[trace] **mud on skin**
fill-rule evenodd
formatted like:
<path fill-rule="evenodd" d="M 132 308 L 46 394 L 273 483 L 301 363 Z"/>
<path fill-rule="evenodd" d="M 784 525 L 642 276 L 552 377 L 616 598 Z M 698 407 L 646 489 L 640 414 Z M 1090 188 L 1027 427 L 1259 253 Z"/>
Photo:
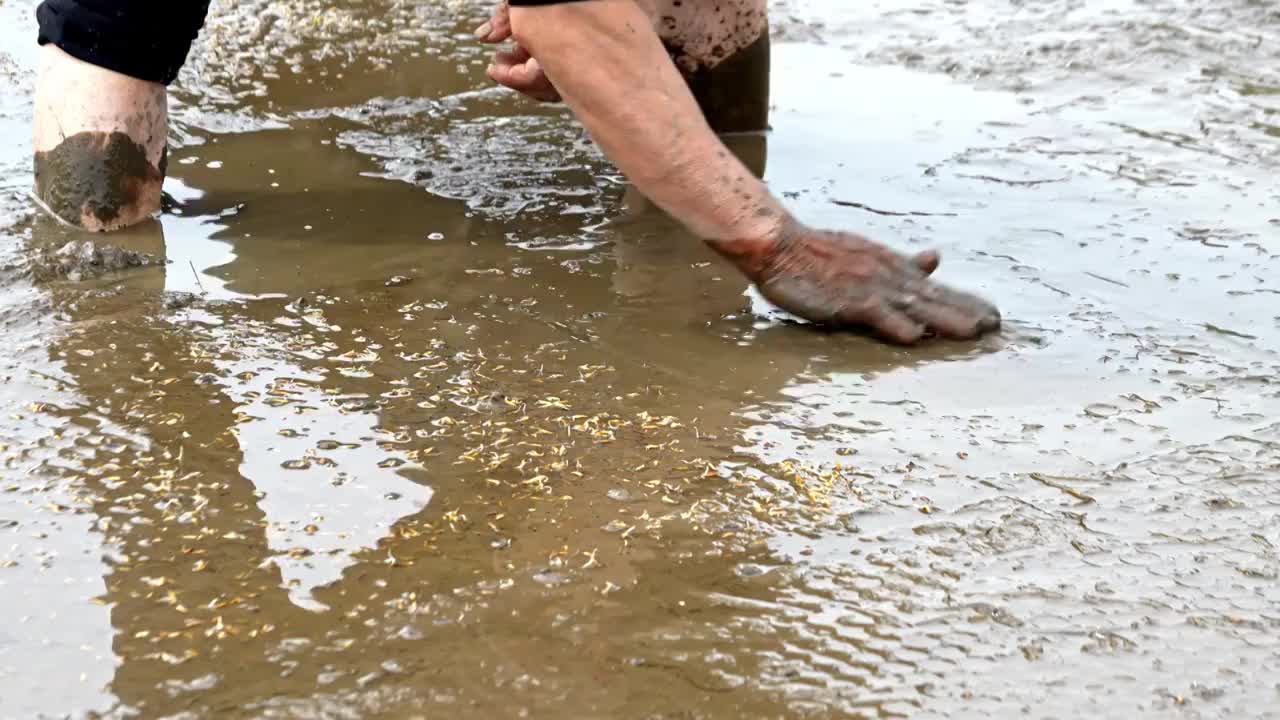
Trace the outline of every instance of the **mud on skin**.
<path fill-rule="evenodd" d="M 130 222 L 138 207 L 157 206 L 166 161 L 163 153 L 158 169 L 147 160 L 146 150 L 123 132 L 79 132 L 66 138 L 52 150 L 34 153 L 35 188 L 38 198 L 60 218 L 83 227 L 108 230 Z"/>
<path fill-rule="evenodd" d="M 783 218 L 777 241 L 771 244 L 745 240 L 708 243 L 715 250 L 737 265 L 772 303 L 818 325 L 830 328 L 872 328 L 891 341 L 910 344 L 931 333 L 957 339 L 969 339 L 1000 328 L 1001 313 L 985 299 L 935 283 L 929 277 L 941 263 L 937 252 L 926 251 L 909 258 L 857 234 L 809 228 L 789 216 Z M 763 216 L 775 211 L 761 207 L 755 211 Z"/>

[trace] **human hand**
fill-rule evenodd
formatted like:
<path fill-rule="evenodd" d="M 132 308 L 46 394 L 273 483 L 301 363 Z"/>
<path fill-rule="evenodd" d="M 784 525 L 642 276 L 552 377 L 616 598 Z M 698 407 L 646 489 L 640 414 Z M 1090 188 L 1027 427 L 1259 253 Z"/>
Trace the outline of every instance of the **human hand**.
<path fill-rule="evenodd" d="M 492 63 L 487 69 L 487 74 L 494 82 L 519 92 L 532 99 L 542 102 L 561 102 L 560 94 L 536 60 L 521 46 L 517 44 L 510 50 L 496 50 Z M 492 44 L 503 42 L 513 36 L 508 5 L 504 0 L 496 8 L 492 17 L 475 31 L 476 37 L 484 42 Z"/>
<path fill-rule="evenodd" d="M 970 339 L 1000 327 L 1001 315 L 991 303 L 974 295 L 939 284 L 928 277 L 939 265 L 938 253 L 929 250 L 911 259 L 855 233 L 815 230 L 790 221 L 774 240 L 713 242 L 712 246 L 735 263 L 757 286 L 768 301 L 800 317 L 820 325 L 839 328 L 867 326 L 893 342 L 913 344 L 930 332 L 953 339 Z"/>

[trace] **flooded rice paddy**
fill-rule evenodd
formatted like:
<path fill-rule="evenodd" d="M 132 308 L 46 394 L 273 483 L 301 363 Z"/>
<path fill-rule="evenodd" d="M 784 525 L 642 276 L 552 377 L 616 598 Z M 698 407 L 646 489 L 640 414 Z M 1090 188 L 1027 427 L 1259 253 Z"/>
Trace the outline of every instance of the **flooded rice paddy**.
<path fill-rule="evenodd" d="M 945 280 L 994 298 L 1007 320 L 999 336 L 906 349 L 781 323 L 723 263 L 637 197 L 561 108 L 535 106 L 488 86 L 485 50 L 469 37 L 488 5 L 437 0 L 219 2 L 175 90 L 167 206 L 157 223 L 89 240 L 38 215 L 27 198 L 34 33 L 30 0 L 2 0 L 0 21 L 0 409 L 0 717 L 609 718 L 1280 717 L 1280 182 L 1280 9 L 1259 1 L 794 2 L 774 7 L 773 132 L 730 141 L 807 222 L 862 231 L 904 249 L 940 248 Z"/>

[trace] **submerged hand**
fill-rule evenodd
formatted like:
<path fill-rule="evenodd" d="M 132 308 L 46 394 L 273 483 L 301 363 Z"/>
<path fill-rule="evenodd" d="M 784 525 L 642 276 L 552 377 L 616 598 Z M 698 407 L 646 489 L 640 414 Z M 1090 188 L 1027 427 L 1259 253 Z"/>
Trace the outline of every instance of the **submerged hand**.
<path fill-rule="evenodd" d="M 561 102 L 560 94 L 536 60 L 521 45 L 515 45 L 510 51 L 498 49 L 487 71 L 487 75 L 497 83 L 521 93 L 535 100 L 543 102 Z M 512 36 L 508 4 L 504 1 L 499 4 L 492 17 L 475 31 L 476 37 L 489 44 L 503 42 Z"/>
<path fill-rule="evenodd" d="M 794 223 L 773 242 L 751 243 L 712 243 L 713 247 L 733 261 L 755 283 L 766 298 L 779 307 L 816 324 L 833 327 L 868 326 L 893 341 L 910 345 L 929 332 L 956 339 L 969 339 L 1000 327 L 1001 315 L 993 305 L 977 296 L 933 282 L 928 276 L 938 267 L 938 255 L 931 251 L 910 259 L 866 238 L 852 233 L 813 230 Z"/>

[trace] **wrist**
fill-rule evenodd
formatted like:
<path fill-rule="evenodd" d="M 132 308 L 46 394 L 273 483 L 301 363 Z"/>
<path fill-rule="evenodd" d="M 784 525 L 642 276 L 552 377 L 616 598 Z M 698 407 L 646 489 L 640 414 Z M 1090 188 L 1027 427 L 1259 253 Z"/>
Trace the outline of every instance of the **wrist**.
<path fill-rule="evenodd" d="M 764 271 L 798 234 L 804 230 L 804 226 L 786 211 L 780 208 L 767 214 L 759 214 L 749 223 L 745 223 L 732 234 L 726 237 L 708 239 L 707 243 L 718 253 L 730 260 L 745 274 L 754 281 L 758 279 Z"/>

